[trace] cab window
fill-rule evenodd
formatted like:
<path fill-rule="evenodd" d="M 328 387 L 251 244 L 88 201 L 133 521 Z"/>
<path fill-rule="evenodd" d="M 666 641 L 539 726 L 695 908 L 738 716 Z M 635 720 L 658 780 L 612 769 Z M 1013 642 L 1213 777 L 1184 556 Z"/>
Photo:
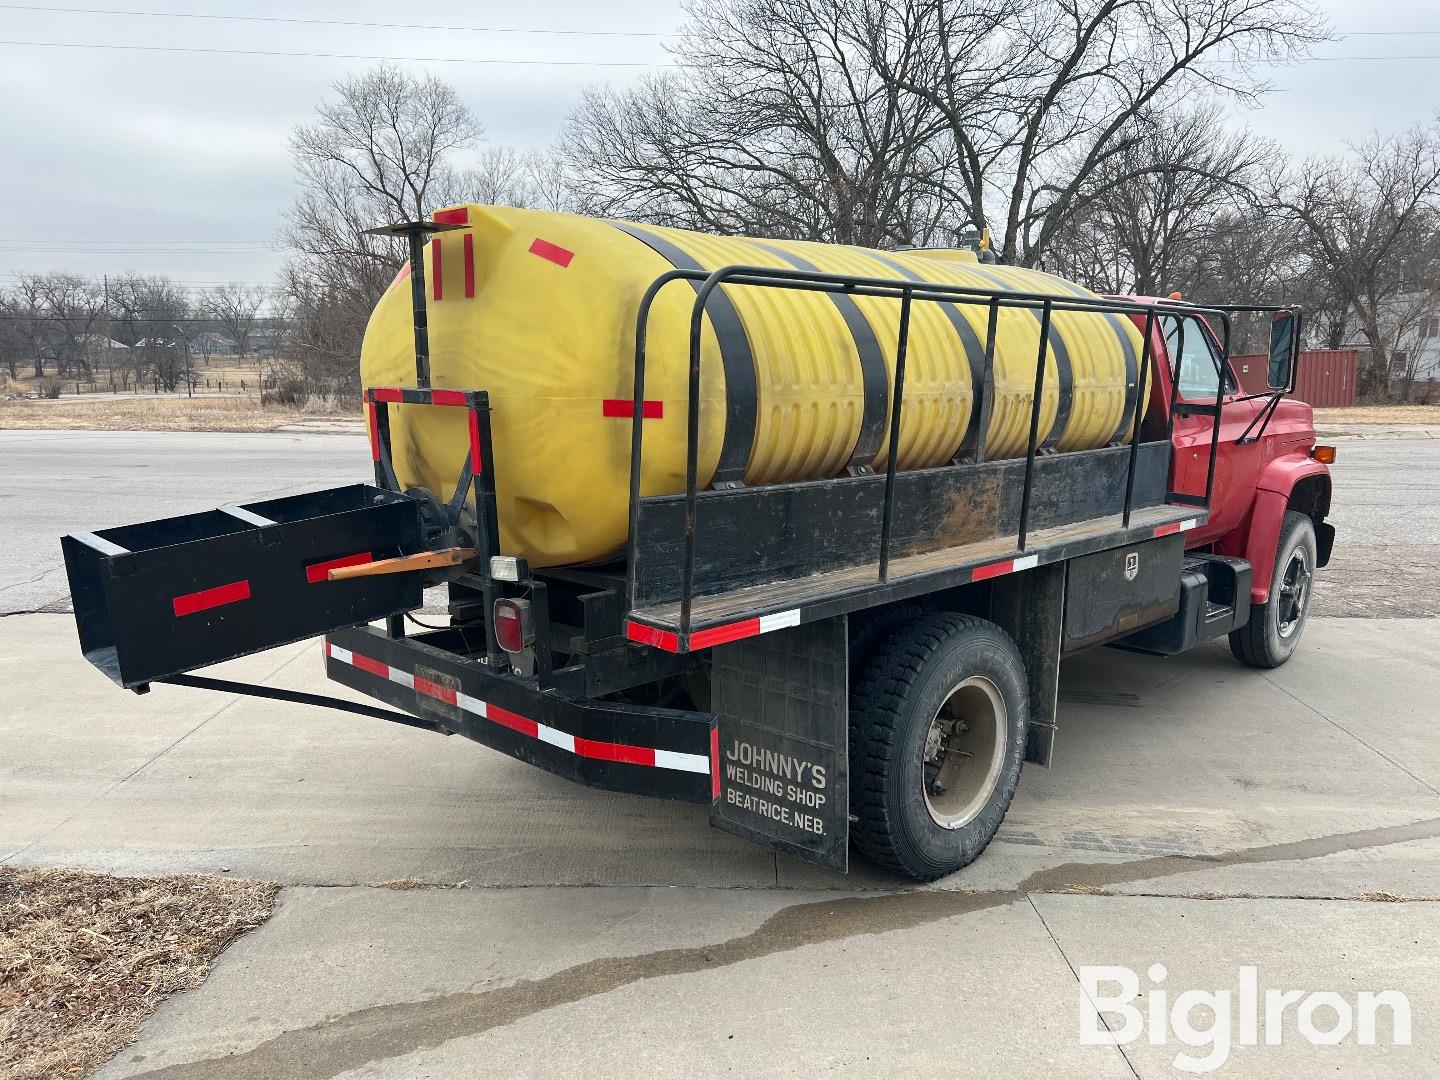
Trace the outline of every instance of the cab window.
<path fill-rule="evenodd" d="M 1214 400 L 1221 372 L 1220 359 L 1202 323 L 1193 316 L 1182 318 L 1169 317 L 1165 319 L 1165 336 L 1173 374 L 1175 358 L 1183 353 L 1183 361 L 1180 366 L 1179 395 L 1184 400 Z M 1226 392 L 1233 389 L 1227 378 Z"/>

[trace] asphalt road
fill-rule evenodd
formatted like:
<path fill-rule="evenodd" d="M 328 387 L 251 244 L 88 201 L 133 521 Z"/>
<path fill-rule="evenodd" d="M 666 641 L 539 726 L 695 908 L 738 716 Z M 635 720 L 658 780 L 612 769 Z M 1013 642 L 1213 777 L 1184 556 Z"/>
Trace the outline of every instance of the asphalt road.
<path fill-rule="evenodd" d="M 117 873 L 212 872 L 268 878 L 286 884 L 275 916 L 227 950 L 200 989 L 170 999 L 99 1077 L 459 1079 L 482 1076 L 949 1076 L 1173 1078 L 1177 1053 L 1204 1054 L 1170 1039 L 1088 1047 L 1078 1040 L 1086 965 L 1124 965 L 1141 977 L 1162 963 L 1169 995 L 1236 987 L 1241 967 L 1256 965 L 1264 989 L 1404 992 L 1414 1019 L 1411 1045 L 1358 1045 L 1317 1046 L 1302 1038 L 1292 1009 L 1279 1046 L 1242 1046 L 1238 1024 L 1218 1077 L 1434 1077 L 1440 1074 L 1440 748 L 1434 733 L 1440 618 L 1314 618 L 1292 663 L 1271 673 L 1239 667 L 1220 644 L 1164 660 L 1098 649 L 1065 664 L 1054 769 L 1028 769 L 996 842 L 967 870 L 921 890 L 856 861 L 848 877 L 825 872 L 709 828 L 705 809 L 583 789 L 471 743 L 312 708 L 162 685 L 140 698 L 120 692 L 80 657 L 69 615 L 35 612 L 0 621 L 0 863 L 84 866 Z M 364 477 L 364 441 L 350 437 L 0 434 L 7 567 L 0 598 L 56 610 L 63 593 L 55 535 Z M 1439 444 L 1398 441 L 1342 443 L 1335 514 L 1341 554 L 1318 595 L 1362 609 L 1424 612 L 1410 585 L 1440 544 Z M 218 674 L 311 692 L 348 693 L 327 680 L 314 642 L 222 664 Z"/>
<path fill-rule="evenodd" d="M 0 614 L 42 610 L 68 610 L 68 593 L 58 539 L 67 532 L 89 531 L 325 487 L 372 479 L 364 436 L 198 433 L 0 431 L 0 553 Z"/>
<path fill-rule="evenodd" d="M 1321 574 L 1314 605 L 1317 615 L 1427 617 L 1440 616 L 1440 439 L 1335 439 L 1338 449 L 1331 520 L 1338 532 L 1331 564 Z"/>

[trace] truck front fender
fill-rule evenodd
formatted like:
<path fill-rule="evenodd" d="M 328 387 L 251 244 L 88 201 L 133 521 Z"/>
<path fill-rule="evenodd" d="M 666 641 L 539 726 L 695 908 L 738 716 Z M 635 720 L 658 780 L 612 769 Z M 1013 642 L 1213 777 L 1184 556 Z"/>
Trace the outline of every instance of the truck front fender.
<path fill-rule="evenodd" d="M 1291 454 L 1274 459 L 1266 466 L 1259 479 L 1245 546 L 1245 557 L 1252 567 L 1251 602 L 1257 605 L 1267 601 L 1274 568 L 1276 549 L 1287 511 L 1293 509 L 1310 515 L 1318 520 L 1328 513 L 1330 498 L 1330 480 L 1328 468 L 1307 455 Z"/>
<path fill-rule="evenodd" d="M 1266 464 L 1256 485 L 1259 490 L 1283 495 L 1288 500 L 1297 487 L 1314 488 L 1316 495 L 1316 505 L 1295 508 L 1322 517 L 1329 513 L 1330 477 L 1328 467 L 1305 454 L 1288 454 L 1277 458 Z M 1324 482 L 1317 484 L 1304 483 L 1318 477 Z"/>

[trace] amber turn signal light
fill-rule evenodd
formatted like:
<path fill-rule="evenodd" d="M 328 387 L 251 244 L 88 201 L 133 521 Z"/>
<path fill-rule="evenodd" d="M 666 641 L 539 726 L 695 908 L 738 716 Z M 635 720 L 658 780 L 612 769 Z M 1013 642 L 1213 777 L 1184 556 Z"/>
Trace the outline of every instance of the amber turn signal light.
<path fill-rule="evenodd" d="M 1318 462 L 1329 465 L 1334 463 L 1336 459 L 1336 447 L 1327 445 L 1317 445 L 1312 448 L 1310 456 Z"/>

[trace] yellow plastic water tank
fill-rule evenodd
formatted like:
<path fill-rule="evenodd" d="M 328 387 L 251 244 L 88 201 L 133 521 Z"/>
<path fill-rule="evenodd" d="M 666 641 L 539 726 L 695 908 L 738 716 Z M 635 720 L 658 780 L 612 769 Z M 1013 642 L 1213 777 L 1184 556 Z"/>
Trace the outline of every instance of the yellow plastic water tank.
<path fill-rule="evenodd" d="M 432 386 L 489 391 L 502 548 L 542 566 L 594 561 L 618 551 L 626 538 L 635 320 L 641 296 L 667 270 L 744 264 L 1067 296 L 1093 296 L 1077 285 L 1036 271 L 981 263 L 966 251 L 883 251 L 794 241 L 726 237 L 541 211 L 471 204 L 437 213 L 437 219 L 466 226 L 432 238 L 426 257 Z M 712 296 L 703 333 L 699 483 L 734 480 L 755 484 L 833 477 L 852 467 L 884 467 L 900 305 L 890 299 L 728 285 Z M 992 402 L 987 458 L 1025 453 L 1039 335 L 1039 311 L 1008 307 L 999 311 L 991 386 L 982 386 L 987 309 L 981 304 L 915 302 L 912 308 L 897 469 L 944 465 L 974 436 L 983 394 Z M 1058 451 L 1094 448 L 1126 439 L 1132 416 L 1141 335 L 1123 315 L 1056 311 L 1053 316 L 1039 430 L 1041 443 Z M 649 323 L 642 490 L 647 495 L 684 490 L 689 321 L 695 286 L 678 280 L 659 293 Z M 469 433 L 461 410 L 394 405 L 391 423 L 396 472 L 403 486 L 420 485 L 448 496 L 466 457 Z M 402 273 L 376 307 L 365 334 L 361 370 L 366 387 L 414 385 L 410 284 Z"/>

